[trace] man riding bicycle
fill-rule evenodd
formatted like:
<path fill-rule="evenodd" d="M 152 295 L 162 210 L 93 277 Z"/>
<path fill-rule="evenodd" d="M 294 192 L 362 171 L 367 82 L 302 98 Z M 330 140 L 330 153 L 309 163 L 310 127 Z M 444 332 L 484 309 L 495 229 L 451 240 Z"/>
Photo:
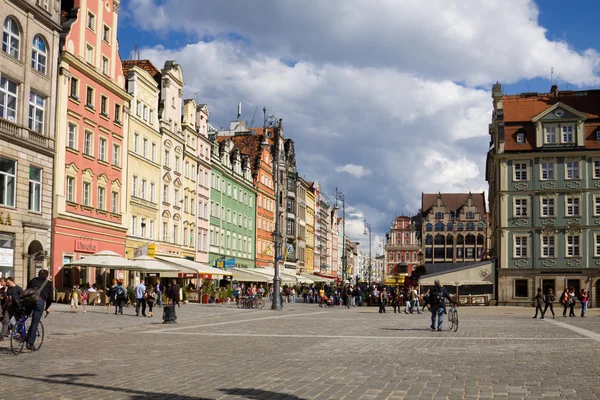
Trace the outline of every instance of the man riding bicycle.
<path fill-rule="evenodd" d="M 26 306 L 25 311 L 28 314 L 32 314 L 32 322 L 27 336 L 28 342 L 26 347 L 30 350 L 35 350 L 34 346 L 36 338 L 36 334 L 35 333 L 45 310 L 47 316 L 49 313 L 49 309 L 53 301 L 53 291 L 51 282 L 47 281 L 47 279 L 49 274 L 47 269 L 41 269 L 39 272 L 38 277 L 31 279 L 27 285 L 27 289 L 40 289 L 39 296 L 40 299 L 34 304 L 30 304 Z"/>

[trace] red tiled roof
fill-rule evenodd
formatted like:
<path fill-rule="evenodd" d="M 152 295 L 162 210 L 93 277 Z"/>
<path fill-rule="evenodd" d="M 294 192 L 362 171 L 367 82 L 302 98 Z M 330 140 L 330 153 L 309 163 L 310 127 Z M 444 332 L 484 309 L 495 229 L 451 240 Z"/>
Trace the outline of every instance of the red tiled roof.
<path fill-rule="evenodd" d="M 458 210 L 466 203 L 469 193 L 441 193 L 442 200 L 450 210 Z M 422 193 L 422 207 L 423 215 L 427 214 L 429 209 L 436 204 L 436 201 L 439 194 L 433 193 L 432 194 L 426 193 Z M 485 201 L 485 193 L 471 193 L 474 205 L 478 208 L 480 212 L 484 213 L 486 212 Z"/>
<path fill-rule="evenodd" d="M 158 83 L 160 84 L 161 74 L 159 70 L 154 66 L 150 60 L 122 60 L 123 75 L 126 76 L 129 70 L 134 66 L 141 68 L 148 72 L 154 79 Z"/>
<path fill-rule="evenodd" d="M 542 93 L 534 96 L 516 95 L 502 96 L 502 103 L 504 114 L 504 122 L 529 122 L 537 115 L 559 102 L 569 106 L 585 114 L 590 118 L 599 118 L 600 114 L 600 91 L 587 91 L 583 96 L 584 91 L 577 91 L 559 92 L 557 97 L 550 93 Z"/>
<path fill-rule="evenodd" d="M 532 123 L 527 124 L 523 124 L 522 126 L 505 126 L 505 151 L 528 151 L 533 150 L 535 143 L 535 129 Z M 521 133 L 519 132 L 525 133 L 525 143 L 517 143 L 517 133 Z"/>
<path fill-rule="evenodd" d="M 217 136 L 217 140 L 220 142 L 227 140 L 232 141 L 242 154 L 248 155 L 250 160 L 250 164 L 253 176 L 255 175 L 257 167 L 257 159 L 260 159 L 262 152 L 261 144 L 262 136 L 258 135 L 240 135 L 238 136 Z"/>

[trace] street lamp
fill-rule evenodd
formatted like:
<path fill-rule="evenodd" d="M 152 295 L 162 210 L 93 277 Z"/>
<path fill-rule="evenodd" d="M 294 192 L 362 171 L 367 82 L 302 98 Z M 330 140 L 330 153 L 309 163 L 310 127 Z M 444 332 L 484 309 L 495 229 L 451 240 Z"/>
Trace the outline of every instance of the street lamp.
<path fill-rule="evenodd" d="M 273 290 L 272 310 L 282 310 L 281 293 L 281 280 L 279 268 L 279 259 L 281 252 L 281 241 L 279 207 L 280 186 L 279 161 L 280 157 L 279 144 L 280 129 L 282 120 L 275 117 L 266 115 L 266 106 L 263 109 L 264 118 L 263 125 L 263 136 L 267 134 L 267 127 L 273 128 L 275 136 L 274 140 L 275 144 L 273 155 L 273 171 L 275 186 L 276 207 L 275 210 L 275 223 L 273 235 L 274 243 L 274 267 Z M 269 145 L 264 136 L 261 142 L 261 148 L 266 149 Z"/>
<path fill-rule="evenodd" d="M 342 282 L 346 280 L 346 254 L 345 231 L 345 221 L 346 223 L 345 214 L 345 201 L 344 194 L 336 188 L 334 194 L 336 202 L 336 208 L 338 200 L 342 202 L 342 236 L 343 234 L 342 241 L 343 246 L 342 257 Z"/>
<path fill-rule="evenodd" d="M 368 267 L 369 275 L 369 288 L 371 285 L 372 263 L 371 250 L 371 227 L 369 223 L 368 223 L 366 219 L 364 219 L 364 224 L 365 228 L 364 232 L 365 236 L 368 232 L 369 238 L 369 263 Z"/>

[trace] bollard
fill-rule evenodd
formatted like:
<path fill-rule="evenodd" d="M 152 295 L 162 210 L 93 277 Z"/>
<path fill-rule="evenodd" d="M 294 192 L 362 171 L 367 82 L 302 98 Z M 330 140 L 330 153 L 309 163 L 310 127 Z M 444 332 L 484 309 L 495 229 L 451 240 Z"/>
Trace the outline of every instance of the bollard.
<path fill-rule="evenodd" d="M 177 319 L 177 318 L 174 305 L 174 303 L 172 307 L 167 306 L 163 308 L 163 324 L 175 324 Z"/>

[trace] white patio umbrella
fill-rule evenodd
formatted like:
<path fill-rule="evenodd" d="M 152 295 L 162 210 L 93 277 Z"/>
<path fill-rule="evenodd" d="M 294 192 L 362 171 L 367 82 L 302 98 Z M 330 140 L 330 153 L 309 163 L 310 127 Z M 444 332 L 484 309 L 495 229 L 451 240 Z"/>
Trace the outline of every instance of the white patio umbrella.
<path fill-rule="evenodd" d="M 121 270 L 136 270 L 141 271 L 145 268 L 129 260 L 110 250 L 103 250 L 81 259 L 64 264 L 65 267 L 97 267 Z"/>

